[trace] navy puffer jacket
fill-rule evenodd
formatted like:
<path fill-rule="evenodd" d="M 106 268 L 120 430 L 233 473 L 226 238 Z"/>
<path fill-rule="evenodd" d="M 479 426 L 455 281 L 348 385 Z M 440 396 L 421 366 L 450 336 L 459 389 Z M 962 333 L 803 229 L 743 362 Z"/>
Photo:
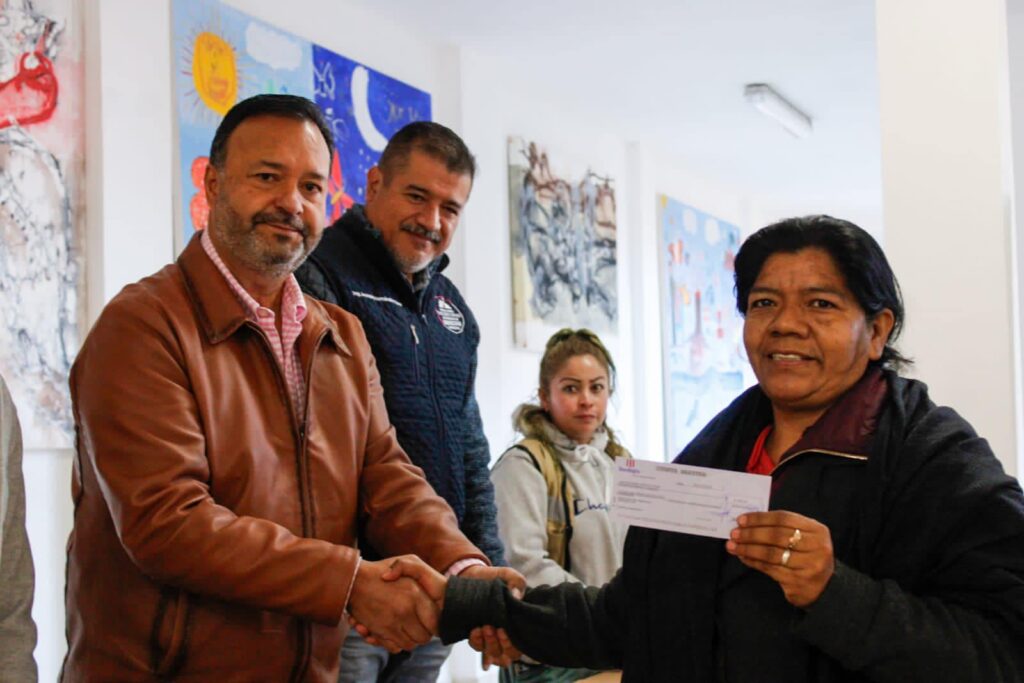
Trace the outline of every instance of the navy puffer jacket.
<path fill-rule="evenodd" d="M 378 364 L 388 412 L 401 445 L 441 497 L 453 508 L 463 532 L 495 565 L 504 564 L 503 549 L 498 536 L 493 489 L 488 475 L 490 456 L 474 391 L 480 328 L 455 285 L 441 273 L 449 261 L 446 254 L 428 266 L 429 283 L 417 292 L 397 267 L 376 230 L 367 219 L 362 205 L 355 205 L 325 232 L 318 247 L 295 273 L 304 292 L 340 306 L 360 318 Z"/>

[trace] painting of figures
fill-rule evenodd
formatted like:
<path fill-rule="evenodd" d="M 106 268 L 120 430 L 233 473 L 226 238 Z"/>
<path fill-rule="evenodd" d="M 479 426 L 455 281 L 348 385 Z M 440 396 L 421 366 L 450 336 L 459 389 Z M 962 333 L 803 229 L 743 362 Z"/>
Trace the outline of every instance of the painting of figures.
<path fill-rule="evenodd" d="M 664 195 L 658 195 L 658 222 L 661 239 L 665 419 L 667 456 L 672 457 L 683 449 L 705 424 L 738 395 L 752 381 L 742 342 L 742 320 L 735 306 L 734 289 L 734 260 L 742 235 L 738 227 Z"/>
<path fill-rule="evenodd" d="M 74 0 L 6 0 L 0 3 L 0 371 L 7 381 L 19 413 L 26 449 L 71 447 L 73 432 L 67 383 L 70 366 L 78 349 L 84 300 L 82 210 L 83 141 L 81 44 Z"/>
<path fill-rule="evenodd" d="M 355 202 L 364 202 L 366 171 L 375 164 L 388 138 L 406 123 L 431 118 L 431 95 L 315 44 L 252 17 L 217 0 L 173 0 L 173 46 L 175 57 L 175 94 L 178 134 L 180 206 L 182 228 L 176 243 L 180 250 L 196 230 L 205 228 L 209 212 L 203 188 L 210 144 L 220 119 L 238 101 L 260 93 L 289 93 L 315 100 L 325 115 L 337 148 L 328 180 L 327 215 L 332 222 Z"/>
<path fill-rule="evenodd" d="M 562 327 L 587 327 L 599 333 L 615 331 L 617 320 L 617 240 L 616 197 L 613 179 L 588 167 L 570 162 L 563 155 L 549 152 L 545 145 L 518 137 L 510 137 L 508 143 L 514 332 L 516 346 L 540 350 L 551 333 Z"/>

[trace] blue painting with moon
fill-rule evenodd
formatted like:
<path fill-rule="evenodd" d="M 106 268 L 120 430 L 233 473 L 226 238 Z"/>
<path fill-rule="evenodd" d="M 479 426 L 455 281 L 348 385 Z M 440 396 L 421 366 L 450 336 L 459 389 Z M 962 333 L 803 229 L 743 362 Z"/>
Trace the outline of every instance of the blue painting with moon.
<path fill-rule="evenodd" d="M 365 201 L 366 171 L 376 163 L 388 138 L 409 121 L 431 119 L 430 94 L 248 15 L 217 0 L 173 0 L 172 11 L 176 121 L 178 143 L 177 190 L 181 209 L 176 248 L 180 251 L 196 231 L 206 228 L 209 212 L 203 185 L 210 144 L 221 118 L 236 102 L 259 93 L 290 93 L 314 99 L 321 108 L 332 131 L 337 149 L 328 180 L 327 217 L 332 223 L 353 203 Z"/>
<path fill-rule="evenodd" d="M 314 44 L 313 57 L 315 99 L 331 126 L 338 151 L 330 180 L 330 195 L 328 201 L 328 219 L 334 221 L 353 203 L 365 203 L 366 173 L 377 161 L 388 139 L 409 122 L 431 119 L 431 96 L 427 93 Z"/>

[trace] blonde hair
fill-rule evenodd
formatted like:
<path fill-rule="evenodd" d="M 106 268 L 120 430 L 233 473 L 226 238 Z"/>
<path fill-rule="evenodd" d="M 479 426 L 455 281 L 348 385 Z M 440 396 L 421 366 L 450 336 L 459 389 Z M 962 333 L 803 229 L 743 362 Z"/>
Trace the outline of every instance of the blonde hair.
<path fill-rule="evenodd" d="M 610 354 L 596 333 L 584 328 L 579 329 L 563 328 L 554 334 L 548 341 L 540 363 L 538 395 L 546 396 L 549 390 L 550 384 L 559 370 L 573 357 L 584 355 L 591 355 L 603 365 L 608 375 L 609 395 L 614 391 L 615 381 L 615 366 Z M 514 428 L 525 437 L 537 439 L 549 447 L 553 446 L 542 426 L 545 422 L 553 424 L 549 414 L 542 406 L 531 403 L 523 403 L 514 410 L 512 419 Z M 617 440 L 606 420 L 603 426 L 608 436 L 606 451 L 613 458 L 627 455 L 627 451 Z"/>

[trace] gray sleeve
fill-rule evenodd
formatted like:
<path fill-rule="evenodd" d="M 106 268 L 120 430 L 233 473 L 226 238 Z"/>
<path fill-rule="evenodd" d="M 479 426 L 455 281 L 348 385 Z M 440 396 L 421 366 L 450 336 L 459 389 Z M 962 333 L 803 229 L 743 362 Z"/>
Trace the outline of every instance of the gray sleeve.
<path fill-rule="evenodd" d="M 495 488 L 495 498 L 498 514 L 498 527 L 509 565 L 524 575 L 528 586 L 555 585 L 565 582 L 581 582 L 578 578 L 566 571 L 550 557 L 547 551 L 547 535 L 548 501 L 546 482 L 527 454 L 518 448 L 512 448 L 504 454 L 491 472 L 491 478 Z"/>
<path fill-rule="evenodd" d="M 36 628 L 31 616 L 34 587 L 34 574 L 31 552 L 25 526 L 25 496 L 21 462 L 22 456 L 22 440 L 16 412 L 6 385 L 0 380 L 0 485 L 0 513 L 2 517 L 0 528 L 0 625 L 0 677 L 4 680 L 33 682 L 37 680 L 37 669 L 33 654 L 36 642 Z"/>

